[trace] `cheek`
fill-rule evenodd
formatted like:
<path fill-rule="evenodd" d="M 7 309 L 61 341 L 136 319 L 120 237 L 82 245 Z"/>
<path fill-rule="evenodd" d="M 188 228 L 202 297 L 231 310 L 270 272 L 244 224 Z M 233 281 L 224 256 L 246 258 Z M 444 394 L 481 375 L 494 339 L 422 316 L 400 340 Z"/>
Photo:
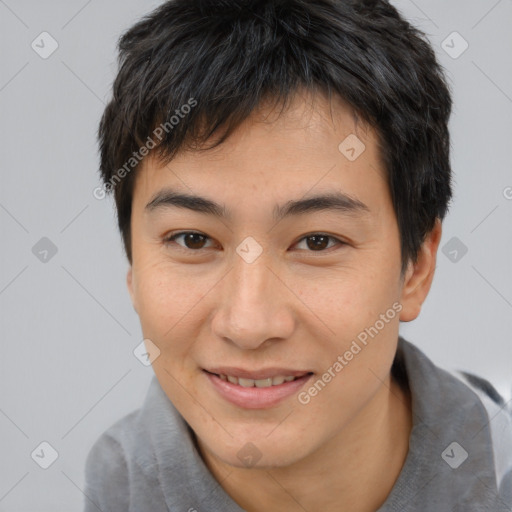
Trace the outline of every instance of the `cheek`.
<path fill-rule="evenodd" d="M 310 276 L 296 282 L 298 291 L 297 295 L 301 300 L 316 316 L 324 325 L 324 329 L 332 335 L 345 340 L 349 337 L 356 335 L 358 331 L 373 324 L 381 314 L 385 313 L 400 296 L 398 272 L 394 268 L 380 267 L 365 264 L 360 268 L 335 270 L 328 275 L 323 275 L 316 279 Z"/>
<path fill-rule="evenodd" d="M 203 273 L 199 275 L 194 271 L 183 272 L 183 269 L 172 268 L 167 264 L 156 264 L 151 266 L 147 266 L 137 273 L 137 293 L 138 312 L 142 329 L 144 336 L 152 340 L 164 352 L 168 355 L 175 355 L 187 351 L 192 344 L 184 340 L 197 339 L 197 331 L 204 322 L 206 298 L 218 281 L 214 276 L 209 276 Z"/>
<path fill-rule="evenodd" d="M 350 293 L 332 293 L 330 306 L 318 305 L 325 311 L 331 311 L 330 316 L 324 320 L 334 332 L 327 337 L 320 337 L 315 340 L 317 347 L 311 356 L 321 361 L 316 378 L 303 392 L 299 401 L 301 407 L 307 402 L 304 410 L 308 411 L 308 418 L 312 423 L 311 428 L 324 428 L 336 430 L 341 424 L 349 421 L 368 403 L 381 387 L 388 374 L 395 354 L 398 334 L 400 304 L 396 299 L 397 291 L 390 292 L 384 287 L 377 293 L 374 287 L 368 287 L 354 283 Z M 332 415 L 325 426 L 325 411 L 332 409 L 333 402 L 339 405 L 338 413 Z"/>
<path fill-rule="evenodd" d="M 166 339 L 172 338 L 173 332 L 179 324 L 180 319 L 185 317 L 194 300 L 194 287 L 184 286 L 183 280 L 178 273 L 170 273 L 160 266 L 153 266 L 137 274 L 138 285 L 137 290 L 137 299 L 139 307 L 139 315 L 142 328 L 145 336 L 153 338 L 160 344 L 165 343 Z"/>
<path fill-rule="evenodd" d="M 314 406 L 320 412 L 322 408 L 329 406 L 329 400 L 341 400 L 348 409 L 366 400 L 376 391 L 387 374 L 395 353 L 399 324 L 399 281 L 396 268 L 388 268 L 384 266 L 367 266 L 344 273 L 335 273 L 320 286 L 318 282 L 314 287 L 303 285 L 303 296 L 307 297 L 312 310 L 329 330 L 324 327 L 325 336 L 317 336 L 315 340 L 315 357 L 320 363 L 320 372 L 331 373 L 325 377 L 329 380 L 329 392 L 319 394 Z"/>

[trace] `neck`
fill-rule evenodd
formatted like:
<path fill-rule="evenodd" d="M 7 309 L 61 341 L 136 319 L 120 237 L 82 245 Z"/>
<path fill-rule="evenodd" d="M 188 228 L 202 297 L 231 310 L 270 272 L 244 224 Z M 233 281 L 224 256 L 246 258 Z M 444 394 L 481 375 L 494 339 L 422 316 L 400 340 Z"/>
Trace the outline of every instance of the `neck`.
<path fill-rule="evenodd" d="M 347 510 L 354 512 L 374 512 L 384 503 L 398 477 L 407 456 L 412 422 L 410 394 L 405 391 L 389 376 L 372 400 L 346 427 L 314 453 L 290 466 L 274 468 L 234 468 L 222 462 L 198 442 L 201 454 L 209 469 L 227 493 L 247 512 L 265 512 L 317 510 L 328 512 Z"/>

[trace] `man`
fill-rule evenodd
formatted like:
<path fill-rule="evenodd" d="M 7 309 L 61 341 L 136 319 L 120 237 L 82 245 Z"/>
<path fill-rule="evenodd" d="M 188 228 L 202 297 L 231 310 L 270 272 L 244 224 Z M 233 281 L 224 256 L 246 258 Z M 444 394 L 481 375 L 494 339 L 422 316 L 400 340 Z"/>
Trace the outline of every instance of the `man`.
<path fill-rule="evenodd" d="M 86 511 L 348 511 L 355 512 L 512 510 L 512 422 L 501 398 L 488 383 L 474 376 L 453 376 L 435 366 L 417 348 L 399 336 L 399 323 L 416 319 L 431 286 L 444 216 L 451 196 L 448 122 L 452 101 L 441 69 L 424 37 L 386 1 L 349 2 L 338 0 L 176 0 L 167 2 L 126 32 L 120 40 L 120 68 L 99 131 L 103 188 L 114 194 L 120 229 L 130 266 L 126 280 L 155 373 L 143 407 L 118 421 L 93 445 L 86 465 Z"/>

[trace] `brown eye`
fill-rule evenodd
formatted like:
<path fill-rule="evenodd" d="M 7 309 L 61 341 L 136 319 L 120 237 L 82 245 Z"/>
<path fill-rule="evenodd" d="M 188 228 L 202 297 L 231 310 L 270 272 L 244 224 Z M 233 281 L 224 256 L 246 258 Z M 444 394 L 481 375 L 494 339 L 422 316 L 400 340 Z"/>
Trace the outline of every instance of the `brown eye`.
<path fill-rule="evenodd" d="M 184 243 L 176 243 L 180 246 L 186 249 L 195 250 L 199 250 L 205 248 L 205 243 L 209 238 L 209 237 L 200 233 L 194 232 L 180 232 L 182 233 L 177 233 L 169 237 L 165 240 L 165 243 L 168 244 L 182 238 Z"/>
<path fill-rule="evenodd" d="M 328 246 L 329 240 L 330 237 L 321 235 L 317 236 L 318 235 L 315 235 L 307 237 L 307 243 L 308 247 L 312 250 L 320 250 L 324 249 Z"/>
<path fill-rule="evenodd" d="M 306 250 L 310 252 L 321 252 L 335 245 L 344 245 L 344 242 L 332 236 L 320 233 L 316 233 L 304 237 L 299 241 L 298 245 L 304 241 L 306 241 Z"/>

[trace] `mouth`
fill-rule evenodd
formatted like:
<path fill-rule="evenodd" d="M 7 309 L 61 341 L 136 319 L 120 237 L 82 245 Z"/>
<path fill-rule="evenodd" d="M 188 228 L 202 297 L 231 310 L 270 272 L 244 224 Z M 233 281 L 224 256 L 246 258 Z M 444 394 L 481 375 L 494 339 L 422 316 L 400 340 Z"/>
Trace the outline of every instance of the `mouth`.
<path fill-rule="evenodd" d="M 221 370 L 203 370 L 211 385 L 221 397 L 239 407 L 247 409 L 262 409 L 276 406 L 284 400 L 298 392 L 312 376 L 313 372 L 282 370 L 278 369 L 259 372 L 249 372 L 236 369 L 223 369 Z"/>
<path fill-rule="evenodd" d="M 291 382 L 301 377 L 297 377 L 288 375 L 281 375 L 273 377 L 269 377 L 264 379 L 255 379 L 236 377 L 231 375 L 219 374 L 214 374 L 222 380 L 227 381 L 233 384 L 241 386 L 247 388 L 253 387 L 264 388 L 268 387 L 281 385 L 285 382 Z"/>

